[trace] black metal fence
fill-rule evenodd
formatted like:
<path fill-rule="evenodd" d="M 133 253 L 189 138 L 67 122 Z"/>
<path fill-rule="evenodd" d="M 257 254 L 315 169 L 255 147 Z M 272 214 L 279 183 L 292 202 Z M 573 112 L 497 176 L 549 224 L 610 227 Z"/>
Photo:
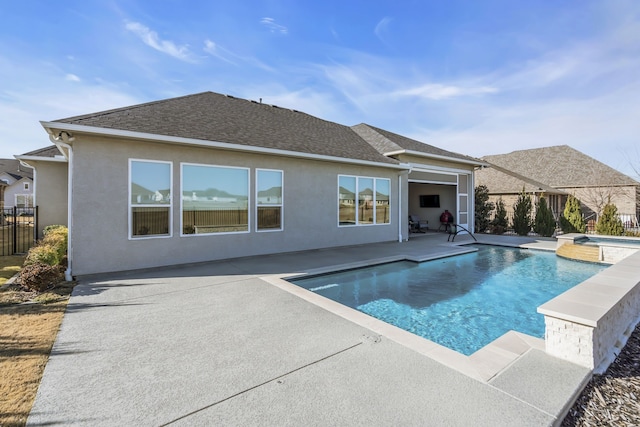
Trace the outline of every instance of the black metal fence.
<path fill-rule="evenodd" d="M 37 239 L 36 235 L 37 229 L 37 207 L 12 207 L 0 209 L 0 256 L 23 254 L 27 252 L 35 243 Z"/>

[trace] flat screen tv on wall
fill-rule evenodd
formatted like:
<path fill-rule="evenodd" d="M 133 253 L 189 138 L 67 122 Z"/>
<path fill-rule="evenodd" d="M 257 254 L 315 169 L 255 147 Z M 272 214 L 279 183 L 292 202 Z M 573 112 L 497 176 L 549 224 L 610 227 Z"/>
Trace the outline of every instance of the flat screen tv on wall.
<path fill-rule="evenodd" d="M 420 207 L 433 208 L 439 208 L 440 206 L 440 202 L 439 195 L 420 195 Z"/>

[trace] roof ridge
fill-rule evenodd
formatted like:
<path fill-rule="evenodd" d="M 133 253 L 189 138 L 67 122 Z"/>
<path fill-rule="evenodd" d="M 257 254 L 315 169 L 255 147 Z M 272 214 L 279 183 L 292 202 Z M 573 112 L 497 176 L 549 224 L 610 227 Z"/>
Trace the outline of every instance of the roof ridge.
<path fill-rule="evenodd" d="M 99 117 L 118 112 L 129 110 L 134 110 L 140 108 L 147 107 L 151 105 L 159 104 L 180 99 L 182 99 L 199 96 L 209 93 L 216 93 L 211 91 L 207 91 L 198 93 L 180 96 L 171 98 L 167 98 L 138 104 L 106 110 L 80 115 L 63 118 L 57 120 L 53 120 L 53 122 L 64 121 L 78 120 L 82 120 L 88 118 L 92 118 Z"/>

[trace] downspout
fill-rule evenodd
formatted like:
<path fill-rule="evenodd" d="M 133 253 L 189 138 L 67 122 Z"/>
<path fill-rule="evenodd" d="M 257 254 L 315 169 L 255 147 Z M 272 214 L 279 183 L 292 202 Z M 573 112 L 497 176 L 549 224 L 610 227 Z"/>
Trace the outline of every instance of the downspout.
<path fill-rule="evenodd" d="M 63 141 L 69 141 L 72 137 L 67 132 L 63 131 L 57 136 L 50 135 L 50 141 L 59 147 L 63 147 L 67 149 L 68 171 L 68 210 L 67 227 L 68 231 L 67 240 L 67 268 L 65 271 L 65 280 L 69 282 L 73 280 L 72 270 L 73 252 L 73 244 L 72 233 L 73 229 L 72 224 L 72 205 L 73 161 L 73 151 L 71 145 Z M 64 150 L 60 149 L 63 154 Z"/>

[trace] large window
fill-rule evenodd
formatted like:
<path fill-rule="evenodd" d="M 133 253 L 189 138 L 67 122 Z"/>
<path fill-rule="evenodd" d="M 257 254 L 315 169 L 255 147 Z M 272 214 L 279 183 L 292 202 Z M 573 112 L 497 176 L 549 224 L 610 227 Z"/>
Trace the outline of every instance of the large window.
<path fill-rule="evenodd" d="M 33 207 L 33 195 L 27 194 L 16 194 L 15 197 L 15 206 L 19 208 L 28 208 Z"/>
<path fill-rule="evenodd" d="M 182 182 L 181 195 L 182 217 L 182 234 L 199 234 L 248 232 L 249 214 L 248 208 L 249 190 L 249 169 L 243 168 L 187 164 L 182 164 Z"/>
<path fill-rule="evenodd" d="M 276 170 L 256 169 L 256 191 L 257 229 L 259 231 L 278 231 L 282 230 L 283 204 L 283 172 Z"/>
<path fill-rule="evenodd" d="M 171 235 L 171 215 L 172 197 L 171 193 L 172 183 L 172 164 L 168 162 L 137 160 L 132 159 L 129 163 L 129 188 L 130 214 L 129 225 L 131 238 L 138 238 Z"/>
<path fill-rule="evenodd" d="M 338 176 L 338 207 L 339 225 L 343 226 L 352 225 L 390 224 L 390 179 L 349 176 Z"/>

